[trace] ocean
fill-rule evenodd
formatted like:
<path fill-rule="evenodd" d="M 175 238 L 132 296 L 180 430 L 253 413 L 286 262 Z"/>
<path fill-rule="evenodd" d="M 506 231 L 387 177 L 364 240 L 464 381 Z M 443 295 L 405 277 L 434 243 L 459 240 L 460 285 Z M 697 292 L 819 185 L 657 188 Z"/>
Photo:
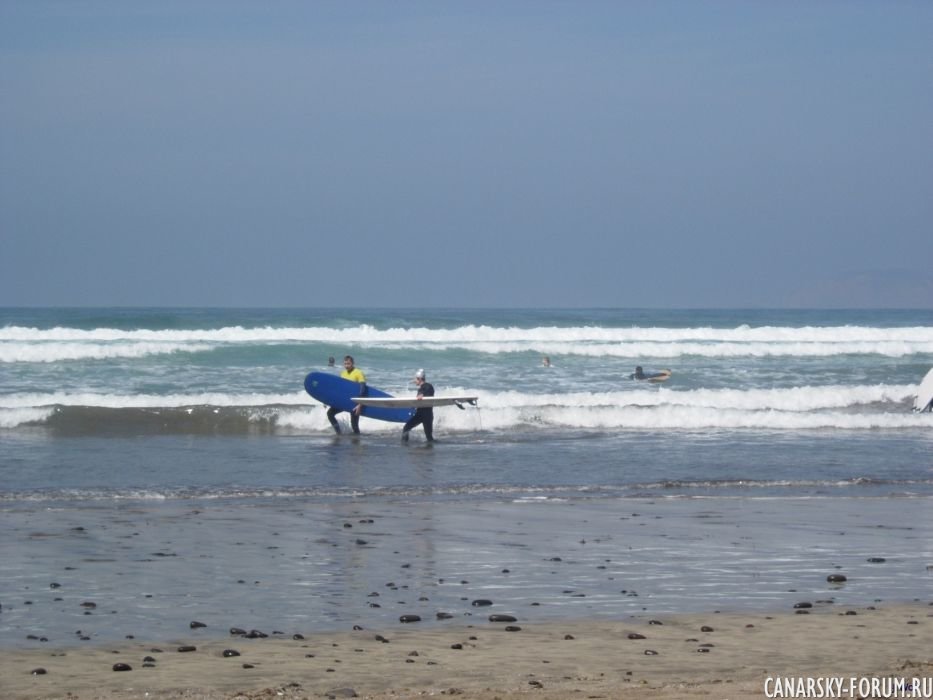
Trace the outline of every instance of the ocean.
<path fill-rule="evenodd" d="M 184 635 L 197 620 L 197 635 L 224 634 L 230 625 L 290 631 L 398 624 L 399 614 L 417 612 L 427 624 L 478 614 L 472 603 L 483 598 L 535 620 L 740 608 L 783 609 L 805 597 L 844 605 L 924 598 L 933 588 L 933 415 L 911 411 L 918 383 L 933 364 L 933 311 L 928 310 L 324 309 L 6 309 L 0 319 L 0 646 Z M 434 445 L 416 428 L 408 445 L 400 444 L 400 425 L 362 418 L 360 437 L 333 434 L 322 407 L 302 390 L 309 371 L 338 371 L 344 354 L 352 354 L 371 385 L 396 395 L 414 395 L 413 372 L 422 367 L 439 395 L 476 394 L 478 407 L 436 409 Z M 657 385 L 631 380 L 635 368 L 672 370 L 670 380 Z M 843 570 L 848 582 L 828 588 L 827 575 Z"/>

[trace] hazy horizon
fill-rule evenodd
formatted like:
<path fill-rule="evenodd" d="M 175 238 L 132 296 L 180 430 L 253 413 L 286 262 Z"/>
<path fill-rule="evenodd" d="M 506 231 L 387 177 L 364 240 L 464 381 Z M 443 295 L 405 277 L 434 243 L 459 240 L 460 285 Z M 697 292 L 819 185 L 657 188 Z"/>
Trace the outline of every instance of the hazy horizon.
<path fill-rule="evenodd" d="M 0 8 L 0 305 L 36 307 L 645 308 L 933 308 L 933 128 L 933 3 L 867 1 L 800 3 L 684 2 L 328 2 L 166 1 L 159 4 L 6 0 Z"/>

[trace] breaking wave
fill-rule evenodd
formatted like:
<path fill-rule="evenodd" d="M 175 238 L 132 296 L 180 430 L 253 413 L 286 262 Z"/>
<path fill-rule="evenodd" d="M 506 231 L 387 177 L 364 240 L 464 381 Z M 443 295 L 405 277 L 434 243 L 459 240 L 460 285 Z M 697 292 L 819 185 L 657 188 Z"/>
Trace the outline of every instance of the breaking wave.
<path fill-rule="evenodd" d="M 820 429 L 881 430 L 933 427 L 933 415 L 913 413 L 911 407 L 915 386 L 877 385 L 804 387 L 742 390 L 728 389 L 640 389 L 616 392 L 528 393 L 515 391 L 479 392 L 479 409 L 438 408 L 435 421 L 444 431 L 455 432 L 555 429 L 569 431 L 652 430 L 737 430 L 800 431 Z M 284 394 L 223 394 L 125 395 L 84 393 L 34 393 L 0 396 L 0 430 L 42 428 L 65 434 L 182 433 L 209 434 L 304 434 L 329 433 L 331 429 L 321 405 L 300 392 Z M 367 432 L 395 432 L 399 425 L 372 420 L 366 422 Z"/>
<path fill-rule="evenodd" d="M 378 328 L 367 323 L 347 328 L 321 326 L 276 328 L 231 326 L 217 329 L 165 330 L 99 328 L 90 330 L 62 327 L 47 329 L 18 326 L 0 327 L 0 363 L 27 363 L 143 357 L 149 355 L 208 352 L 231 345 L 271 345 L 306 344 L 365 345 L 384 349 L 463 350 L 487 354 L 529 352 L 588 356 L 673 358 L 687 356 L 724 357 L 760 357 L 783 356 L 808 357 L 863 354 L 897 357 L 933 352 L 933 327 L 882 328 L 858 326 L 806 327 L 775 326 L 723 328 L 617 328 L 598 326 L 546 326 L 531 328 L 466 325 L 450 329 L 412 328 Z"/>

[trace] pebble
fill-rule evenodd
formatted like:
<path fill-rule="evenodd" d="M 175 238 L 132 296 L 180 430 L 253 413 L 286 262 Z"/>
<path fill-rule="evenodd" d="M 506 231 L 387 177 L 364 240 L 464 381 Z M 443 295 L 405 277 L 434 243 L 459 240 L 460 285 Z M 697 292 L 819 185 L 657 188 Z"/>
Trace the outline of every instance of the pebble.
<path fill-rule="evenodd" d="M 516 622 L 517 618 L 511 615 L 501 614 L 495 614 L 489 616 L 489 622 Z"/>
<path fill-rule="evenodd" d="M 486 599 L 477 599 L 472 601 L 471 605 L 475 607 L 480 607 L 489 606 L 493 605 L 493 601 Z"/>
<path fill-rule="evenodd" d="M 204 623 L 197 621 L 191 621 L 189 625 L 190 629 L 204 628 L 208 626 Z"/>
<path fill-rule="evenodd" d="M 31 675 L 43 675 L 47 674 L 47 670 L 44 668 L 38 667 L 40 668 L 36 668 L 31 671 Z"/>
<path fill-rule="evenodd" d="M 827 581 L 831 583 L 842 583 L 847 581 L 847 576 L 840 574 L 832 574 L 827 577 Z"/>
<path fill-rule="evenodd" d="M 421 621 L 421 617 L 417 615 L 413 614 L 406 614 L 399 617 L 400 622 L 405 623 L 412 623 Z"/>
<path fill-rule="evenodd" d="M 196 646 L 186 645 L 178 647 L 177 651 L 181 653 L 193 652 L 197 650 Z"/>
<path fill-rule="evenodd" d="M 118 663 L 113 665 L 112 669 L 116 672 L 122 672 L 131 671 L 132 667 L 128 664 L 124 663 Z"/>
<path fill-rule="evenodd" d="M 241 655 L 237 650 L 231 649 L 225 649 L 222 654 L 224 658 L 237 657 Z"/>

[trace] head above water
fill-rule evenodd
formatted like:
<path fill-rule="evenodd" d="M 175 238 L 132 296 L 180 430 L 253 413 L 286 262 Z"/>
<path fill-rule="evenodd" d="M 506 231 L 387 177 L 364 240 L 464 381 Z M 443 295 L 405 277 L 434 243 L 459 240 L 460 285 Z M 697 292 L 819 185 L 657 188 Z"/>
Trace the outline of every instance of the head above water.
<path fill-rule="evenodd" d="M 415 372 L 414 379 L 417 381 L 424 381 L 425 379 L 425 373 L 424 369 L 419 369 Z"/>

